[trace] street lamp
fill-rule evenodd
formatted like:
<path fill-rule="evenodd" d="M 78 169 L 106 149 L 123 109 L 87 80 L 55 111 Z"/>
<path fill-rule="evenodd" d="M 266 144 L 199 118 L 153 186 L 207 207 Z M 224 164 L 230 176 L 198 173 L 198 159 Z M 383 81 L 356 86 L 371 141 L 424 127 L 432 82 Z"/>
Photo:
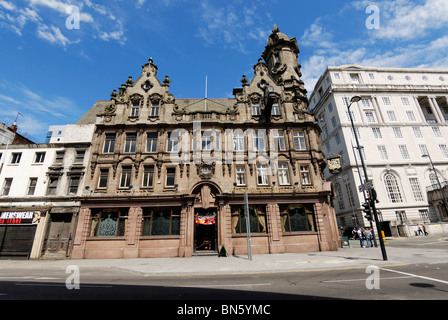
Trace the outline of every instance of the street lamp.
<path fill-rule="evenodd" d="M 370 184 L 368 190 L 370 198 L 370 205 L 375 221 L 378 233 L 378 235 L 383 258 L 384 261 L 388 260 L 385 248 L 384 241 L 380 238 L 382 237 L 381 228 L 378 218 L 375 206 L 376 191 L 374 190 L 373 185 Z M 360 146 L 357 134 L 355 128 L 352 116 L 350 109 L 353 103 L 359 102 L 362 98 L 359 96 L 353 96 L 350 101 L 347 107 L 350 120 L 357 147 L 361 162 L 365 177 L 365 183 L 369 182 L 368 174 L 364 160 L 362 155 Z"/>
<path fill-rule="evenodd" d="M 430 156 L 428 152 L 427 154 L 423 154 L 422 157 L 424 158 L 428 157 L 430 161 L 431 167 L 432 165 L 432 170 L 433 170 L 436 177 L 436 178 L 438 185 L 439 188 L 442 193 L 445 209 L 448 214 L 448 203 L 445 194 L 444 189 L 443 189 L 441 184 L 437 173 L 435 169 L 434 165 Z"/>

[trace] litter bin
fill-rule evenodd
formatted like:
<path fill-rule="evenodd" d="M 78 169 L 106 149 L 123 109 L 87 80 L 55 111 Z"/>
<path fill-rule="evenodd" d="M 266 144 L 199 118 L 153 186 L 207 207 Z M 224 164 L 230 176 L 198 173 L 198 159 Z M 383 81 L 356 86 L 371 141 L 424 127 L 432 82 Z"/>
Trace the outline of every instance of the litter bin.
<path fill-rule="evenodd" d="M 341 248 L 346 247 L 350 247 L 350 241 L 348 236 L 343 236 L 340 238 L 341 244 Z"/>

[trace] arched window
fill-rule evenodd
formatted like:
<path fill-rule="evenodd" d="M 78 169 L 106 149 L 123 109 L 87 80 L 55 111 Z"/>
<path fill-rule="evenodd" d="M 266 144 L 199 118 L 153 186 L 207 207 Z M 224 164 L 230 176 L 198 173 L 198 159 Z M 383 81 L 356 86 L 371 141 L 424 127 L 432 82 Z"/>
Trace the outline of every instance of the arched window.
<path fill-rule="evenodd" d="M 389 173 L 387 174 L 386 174 L 384 178 L 386 190 L 387 194 L 388 194 L 389 202 L 394 203 L 398 203 L 403 202 L 402 196 L 400 190 L 397 180 L 397 179 L 393 174 Z"/>

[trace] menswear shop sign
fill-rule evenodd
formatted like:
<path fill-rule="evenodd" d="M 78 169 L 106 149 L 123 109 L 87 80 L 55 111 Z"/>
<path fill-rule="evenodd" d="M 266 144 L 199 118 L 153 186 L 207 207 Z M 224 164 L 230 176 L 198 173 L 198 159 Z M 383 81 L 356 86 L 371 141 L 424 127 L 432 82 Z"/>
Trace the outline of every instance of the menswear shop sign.
<path fill-rule="evenodd" d="M 0 215 L 0 225 L 5 224 L 14 224 L 31 223 L 34 215 L 34 211 L 29 211 L 27 212 L 1 212 Z"/>

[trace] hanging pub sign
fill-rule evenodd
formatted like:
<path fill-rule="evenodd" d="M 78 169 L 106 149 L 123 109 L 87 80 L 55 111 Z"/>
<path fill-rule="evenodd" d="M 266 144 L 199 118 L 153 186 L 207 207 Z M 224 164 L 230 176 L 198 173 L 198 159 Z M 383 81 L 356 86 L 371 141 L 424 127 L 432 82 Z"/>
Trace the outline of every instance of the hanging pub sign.
<path fill-rule="evenodd" d="M 195 224 L 206 225 L 211 225 L 215 224 L 215 216 L 196 216 L 195 222 L 197 223 Z"/>
<path fill-rule="evenodd" d="M 332 174 L 336 174 L 340 173 L 342 168 L 341 163 L 341 156 L 336 156 L 338 157 L 334 157 L 327 160 L 329 171 Z"/>
<path fill-rule="evenodd" d="M 34 215 L 34 211 L 28 211 L 26 212 L 0 212 L 0 225 L 11 224 L 25 224 L 32 223 L 32 222 Z"/>

